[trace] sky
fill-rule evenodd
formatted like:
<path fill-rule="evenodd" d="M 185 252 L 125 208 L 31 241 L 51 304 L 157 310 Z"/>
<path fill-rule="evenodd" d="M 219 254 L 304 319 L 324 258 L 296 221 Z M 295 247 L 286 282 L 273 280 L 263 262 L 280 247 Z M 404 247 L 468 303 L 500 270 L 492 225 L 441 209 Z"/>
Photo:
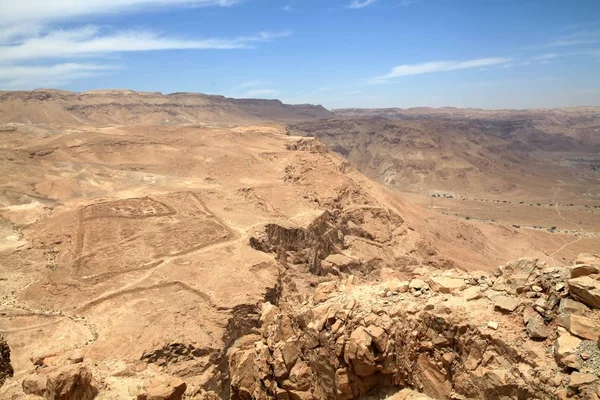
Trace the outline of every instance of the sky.
<path fill-rule="evenodd" d="M 195 92 L 224 95 L 230 97 L 277 98 L 287 103 L 323 104 L 326 108 L 445 106 L 491 108 L 531 108 L 600 105 L 600 0 L 60 0 L 0 0 L 0 90 L 55 88 L 74 91 L 113 88 L 125 88 L 138 91 Z"/>

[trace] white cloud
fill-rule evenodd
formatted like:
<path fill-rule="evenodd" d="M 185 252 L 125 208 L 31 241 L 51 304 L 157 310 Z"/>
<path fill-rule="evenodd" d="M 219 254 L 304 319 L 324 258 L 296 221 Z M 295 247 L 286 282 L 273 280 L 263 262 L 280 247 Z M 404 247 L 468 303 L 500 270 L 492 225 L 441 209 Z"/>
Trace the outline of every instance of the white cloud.
<path fill-rule="evenodd" d="M 237 89 L 245 89 L 250 87 L 263 86 L 268 84 L 264 82 L 259 80 L 253 80 L 251 81 L 245 82 L 239 85 L 238 85 Z"/>
<path fill-rule="evenodd" d="M 353 0 L 347 7 L 347 8 L 352 9 L 358 9 L 366 7 L 376 2 L 378 0 Z"/>
<path fill-rule="evenodd" d="M 276 90 L 272 89 L 257 89 L 255 90 L 251 90 L 245 93 L 244 97 L 271 97 L 276 96 L 280 93 Z"/>
<path fill-rule="evenodd" d="M 550 44 L 550 47 L 562 47 L 577 46 L 587 44 L 593 44 L 599 42 L 595 40 L 558 40 Z"/>
<path fill-rule="evenodd" d="M 64 23 L 75 23 L 81 18 L 92 19 L 97 16 L 128 12 L 155 11 L 176 7 L 230 7 L 245 0 L 30 0 L 24 1 L 0 0 L 2 15 L 0 19 L 0 85 L 7 87 L 35 87 L 45 83 L 63 84 L 74 79 L 79 79 L 114 70 L 115 66 L 105 65 L 100 60 L 117 53 L 168 50 L 222 50 L 251 48 L 257 44 L 290 35 L 290 31 L 272 32 L 262 32 L 245 36 L 191 38 L 157 34 L 151 31 L 138 29 L 117 31 L 92 25 L 64 29 L 56 28 Z M 87 59 L 85 63 L 79 62 L 83 56 Z M 61 58 L 62 62 L 54 61 Z"/>
<path fill-rule="evenodd" d="M 291 4 L 289 4 L 281 8 L 282 11 L 291 12 L 293 11 L 293 8 Z"/>
<path fill-rule="evenodd" d="M 436 61 L 424 63 L 402 65 L 394 67 L 391 72 L 385 75 L 371 79 L 369 83 L 384 83 L 389 80 L 395 78 L 413 75 L 460 70 L 478 68 L 490 66 L 505 65 L 510 63 L 513 60 L 509 58 L 501 58 L 487 58 L 462 61 Z"/>
<path fill-rule="evenodd" d="M 29 66 L 7 65 L 0 67 L 0 86 L 12 89 L 16 88 L 27 89 L 32 89 L 42 87 L 57 86 L 72 80 L 92 77 L 120 68 L 116 66 L 89 64 L 67 63 L 48 66 Z"/>
<path fill-rule="evenodd" d="M 7 0 L 0 0 L 0 10 L 2 10 L 2 17 L 0 24 L 5 25 L 11 25 L 15 23 L 37 21 L 49 22 L 70 20 L 74 18 L 94 15 L 109 14 L 134 11 L 142 9 L 146 10 L 152 7 L 157 8 L 171 6 L 185 6 L 206 7 L 210 6 L 227 7 L 238 4 L 241 0 L 29 0 L 25 1 Z"/>
<path fill-rule="evenodd" d="M 555 53 L 549 53 L 541 55 L 532 57 L 533 60 L 548 60 L 553 59 L 559 57 L 559 55 Z"/>
<path fill-rule="evenodd" d="M 67 58 L 79 56 L 95 56 L 121 52 L 152 51 L 174 49 L 194 49 L 198 50 L 215 49 L 233 49 L 250 48 L 255 43 L 268 41 L 289 35 L 290 31 L 276 32 L 262 32 L 255 35 L 230 38 L 183 39 L 163 37 L 149 31 L 128 31 L 112 33 L 104 33 L 96 26 L 87 26 L 82 28 L 67 30 L 58 30 L 28 38 L 16 44 L 0 46 L 0 62 L 18 62 L 26 60 L 37 60 L 47 58 Z"/>

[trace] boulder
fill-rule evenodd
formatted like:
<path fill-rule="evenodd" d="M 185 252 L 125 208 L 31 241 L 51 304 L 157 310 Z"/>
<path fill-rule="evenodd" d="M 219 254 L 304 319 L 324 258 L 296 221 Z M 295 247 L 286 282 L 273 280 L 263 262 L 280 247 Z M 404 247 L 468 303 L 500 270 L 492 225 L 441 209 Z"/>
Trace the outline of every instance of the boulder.
<path fill-rule="evenodd" d="M 466 289 L 462 292 L 464 298 L 468 301 L 476 300 L 477 299 L 484 297 L 480 287 L 478 286 L 473 286 Z"/>
<path fill-rule="evenodd" d="M 573 336 L 568 333 L 564 333 L 557 338 L 554 349 L 556 360 L 559 366 L 575 369 L 579 369 L 580 365 L 577 353 L 581 340 Z"/>
<path fill-rule="evenodd" d="M 600 266 L 600 255 L 588 253 L 582 253 L 577 256 L 575 263 L 577 265 L 582 265 L 580 264 L 589 265 Z"/>
<path fill-rule="evenodd" d="M 31 374 L 23 379 L 22 384 L 22 389 L 25 394 L 29 394 L 42 397 L 46 396 L 47 390 L 47 377 L 44 375 L 35 374 Z"/>
<path fill-rule="evenodd" d="M 545 340 L 550 335 L 550 331 L 544 322 L 543 318 L 534 310 L 530 307 L 524 308 L 523 316 L 524 322 L 528 336 L 532 339 L 537 340 Z"/>
<path fill-rule="evenodd" d="M 574 300 L 566 298 L 562 298 L 560 302 L 559 309 L 559 313 L 564 314 L 570 314 L 583 315 L 588 308 L 584 304 Z"/>
<path fill-rule="evenodd" d="M 2 336 L 0 334 L 0 386 L 2 386 L 7 379 L 13 376 L 14 372 L 13 368 L 11 364 L 11 360 L 10 355 L 11 355 L 9 346 Z"/>
<path fill-rule="evenodd" d="M 420 279 L 415 278 L 411 280 L 409 284 L 409 288 L 413 291 L 429 290 L 429 286 L 427 283 Z"/>
<path fill-rule="evenodd" d="M 598 275 L 589 275 L 571 279 L 568 282 L 569 290 L 572 296 L 587 305 L 594 308 L 600 308 L 600 281 L 596 279 L 600 276 Z"/>
<path fill-rule="evenodd" d="M 588 318 L 582 316 L 574 315 L 568 315 L 565 320 L 566 324 L 565 328 L 574 335 L 585 339 L 597 341 L 600 336 L 600 325 Z"/>
<path fill-rule="evenodd" d="M 372 337 L 364 327 L 360 326 L 352 332 L 345 348 L 344 355 L 345 362 L 353 365 L 356 374 L 361 377 L 366 377 L 376 373 L 376 368 L 375 357 L 371 347 L 372 341 Z"/>
<path fill-rule="evenodd" d="M 429 278 L 429 285 L 432 291 L 436 292 L 445 293 L 450 293 L 462 290 L 466 285 L 464 279 L 448 276 L 438 276 Z"/>
<path fill-rule="evenodd" d="M 570 376 L 568 387 L 572 389 L 577 389 L 584 385 L 592 383 L 598 380 L 598 376 L 591 374 L 587 373 L 574 372 Z"/>
<path fill-rule="evenodd" d="M 178 378 L 174 377 L 172 378 L 160 378 L 149 382 L 149 383 L 142 392 L 137 395 L 137 400 L 181 400 L 187 388 L 186 383 Z"/>
<path fill-rule="evenodd" d="M 580 265 L 575 265 L 571 267 L 570 268 L 570 277 L 572 278 L 576 278 L 584 276 L 586 276 L 594 274 L 598 274 L 600 271 L 600 266 L 596 266 L 584 264 L 578 264 Z"/>
<path fill-rule="evenodd" d="M 92 384 L 92 375 L 88 368 L 81 364 L 70 364 L 54 369 L 47 374 L 47 378 L 46 391 L 45 395 L 46 399 L 59 400 L 91 400 L 97 395 L 97 389 Z"/>
<path fill-rule="evenodd" d="M 504 313 L 510 313 L 514 312 L 521 302 L 518 298 L 511 297 L 507 296 L 499 296 L 494 299 L 494 309 Z"/>

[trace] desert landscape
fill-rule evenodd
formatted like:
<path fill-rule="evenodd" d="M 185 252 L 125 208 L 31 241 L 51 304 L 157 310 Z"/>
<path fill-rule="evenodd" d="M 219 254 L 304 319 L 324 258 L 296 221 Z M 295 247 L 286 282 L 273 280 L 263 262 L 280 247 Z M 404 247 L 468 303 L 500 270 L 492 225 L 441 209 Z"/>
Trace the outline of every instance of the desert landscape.
<path fill-rule="evenodd" d="M 489 111 L 477 109 L 326 109 L 312 104 L 288 105 L 277 100 L 239 99 L 192 93 L 168 94 L 115 90 L 80 92 L 41 90 L 0 92 L 0 398 L 13 399 L 341 399 L 599 399 L 600 387 L 600 107 Z"/>

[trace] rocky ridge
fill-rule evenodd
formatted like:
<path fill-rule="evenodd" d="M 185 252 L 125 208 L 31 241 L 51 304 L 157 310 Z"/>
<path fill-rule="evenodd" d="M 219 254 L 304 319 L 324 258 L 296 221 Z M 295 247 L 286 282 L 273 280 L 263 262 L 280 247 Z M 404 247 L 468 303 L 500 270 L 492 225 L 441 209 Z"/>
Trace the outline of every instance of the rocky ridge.
<path fill-rule="evenodd" d="M 436 399 L 598 398 L 600 365 L 598 313 L 594 309 L 593 293 L 600 287 L 600 275 L 591 273 L 583 276 L 587 282 L 585 287 L 579 283 L 584 272 L 594 272 L 600 265 L 594 256 L 581 256 L 572 268 L 550 267 L 536 260 L 519 260 L 499 267 L 494 274 L 469 274 L 459 271 L 440 271 L 424 268 L 408 280 L 400 280 L 394 270 L 382 269 L 380 283 L 374 285 L 353 276 L 337 281 L 324 282 L 318 286 L 312 299 L 301 304 L 263 305 L 260 332 L 241 338 L 230 351 L 229 360 L 233 399 L 353 399 L 383 388 L 410 388 Z"/>

